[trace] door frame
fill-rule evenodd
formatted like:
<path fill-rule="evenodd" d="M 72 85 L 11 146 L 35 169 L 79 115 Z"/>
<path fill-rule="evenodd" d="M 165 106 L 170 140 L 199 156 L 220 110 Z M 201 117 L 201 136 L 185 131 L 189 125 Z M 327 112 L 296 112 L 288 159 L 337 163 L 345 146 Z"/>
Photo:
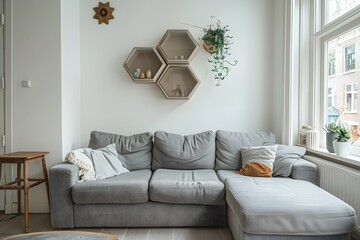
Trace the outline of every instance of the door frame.
<path fill-rule="evenodd" d="M 13 144 L 12 140 L 13 132 L 13 90 L 12 92 L 13 86 L 12 74 L 13 70 L 12 68 L 13 64 L 13 48 L 12 44 L 13 34 L 12 24 L 13 20 L 12 18 L 13 4 L 12 0 L 4 0 L 4 8 L 5 18 L 4 33 L 5 37 L 4 42 L 4 64 L 5 90 L 5 127 L 6 139 L 5 152 L 8 153 L 13 150 Z"/>
<path fill-rule="evenodd" d="M 4 7 L 3 11 L 5 16 L 4 33 L 4 67 L 5 89 L 4 93 L 5 95 L 5 142 L 6 140 L 5 149 L 5 153 L 13 152 L 13 144 L 12 140 L 13 132 L 13 83 L 12 76 L 13 68 L 12 70 L 13 62 L 13 49 L 12 45 L 13 33 L 12 19 L 13 5 L 12 0 L 0 0 L 4 2 Z M 0 194 L 1 199 L 0 202 L 1 204 L 0 209 L 4 208 L 6 214 L 10 214 L 15 212 L 13 207 L 14 191 L 4 191 L 4 194 Z M 13 177 L 13 164 L 3 164 L 3 170 L 4 178 L 5 182 L 9 182 Z"/>

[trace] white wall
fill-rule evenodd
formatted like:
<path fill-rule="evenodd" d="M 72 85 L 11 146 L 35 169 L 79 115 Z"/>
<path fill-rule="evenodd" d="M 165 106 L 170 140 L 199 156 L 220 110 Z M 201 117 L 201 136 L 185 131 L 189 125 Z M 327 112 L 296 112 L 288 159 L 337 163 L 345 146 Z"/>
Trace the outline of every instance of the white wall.
<path fill-rule="evenodd" d="M 80 37 L 79 12 L 80 0 L 61 0 L 61 62 L 62 96 L 62 155 L 65 156 L 67 152 L 77 148 L 80 146 L 80 97 L 81 93 L 80 82 Z"/>
<path fill-rule="evenodd" d="M 281 137 L 284 123 L 284 65 L 285 43 L 284 39 L 285 35 L 284 33 L 285 21 L 285 5 L 284 0 L 274 0 L 274 5 L 273 38 L 273 64 L 272 62 L 273 70 L 273 105 L 272 109 L 273 115 L 273 122 L 272 131 L 276 134 L 278 143 L 283 143 Z"/>
<path fill-rule="evenodd" d="M 51 153 L 46 156 L 48 167 L 60 161 L 62 154 L 61 97 L 61 73 L 60 0 L 14 0 L 13 5 L 13 91 L 13 134 L 12 138 L 14 151 L 48 151 Z M 47 199 L 44 183 L 31 189 L 29 194 L 30 198 L 30 211 L 35 212 L 47 210 Z M 42 169 L 39 161 L 29 164 L 29 174 L 32 178 L 42 176 Z M 23 88 L 20 82 L 24 80 L 32 80 L 32 88 Z M 9 204 L 6 208 L 12 208 Z M 8 204 L 11 199 L 7 198 Z"/>
<path fill-rule="evenodd" d="M 278 136 L 281 124 L 276 117 L 276 107 L 282 103 L 282 98 L 277 95 L 282 85 L 281 72 L 283 68 L 281 39 L 283 35 L 283 29 L 278 26 L 282 18 L 273 16 L 281 12 L 275 8 L 283 5 L 284 0 L 229 0 L 224 4 L 214 0 L 204 1 L 194 1 L 186 0 L 176 4 L 176 9 L 173 2 L 164 0 L 146 1 L 135 0 L 111 1 L 111 5 L 115 7 L 114 16 L 109 25 L 99 25 L 93 17 L 94 13 L 93 8 L 98 5 L 98 1 L 44 0 L 13 0 L 13 150 L 43 150 L 51 152 L 47 157 L 48 167 L 60 162 L 67 150 L 88 145 L 90 130 L 99 130 L 123 134 L 132 134 L 140 132 L 162 130 L 183 134 L 189 134 L 206 130 L 252 131 L 274 130 Z M 201 38 L 203 34 L 200 29 L 187 26 L 182 23 L 205 26 L 211 22 L 211 15 L 217 16 L 225 24 L 229 24 L 235 43 L 232 47 L 232 60 L 238 59 L 239 64 L 233 68 L 221 87 L 217 87 L 207 60 L 209 55 L 201 48 L 191 64 L 197 75 L 202 82 L 190 100 L 167 100 L 156 84 L 145 85 L 133 83 L 122 65 L 134 46 L 155 46 L 168 28 L 188 28 L 196 38 Z M 40 185 L 30 190 L 30 212 L 47 211 L 47 202 L 44 185 Z M 30 167 L 30 177 L 41 176 L 40 165 L 33 163 Z M 32 88 L 21 88 L 21 80 L 32 80 Z M 16 206 L 8 198 L 10 207 Z"/>
<path fill-rule="evenodd" d="M 110 25 L 98 25 L 97 20 L 92 19 L 94 12 L 92 8 L 98 5 L 98 1 L 80 1 L 81 71 L 81 145 L 88 145 L 89 135 L 92 130 L 98 130 L 123 134 L 132 134 L 145 131 L 163 130 L 183 134 L 189 134 L 206 130 L 255 131 L 273 129 L 273 109 L 274 25 L 274 1 L 264 0 L 231 0 L 221 3 L 215 0 L 203 1 L 184 0 L 175 5 L 173 1 L 162 0 L 150 1 L 131 0 L 111 1 L 111 5 L 115 8 L 114 15 L 115 19 L 110 21 Z M 207 61 L 209 55 L 201 48 L 191 64 L 201 82 L 199 87 L 190 100 L 167 100 L 157 85 L 143 85 L 133 83 L 122 65 L 134 46 L 155 46 L 167 29 L 188 28 L 196 38 L 201 38 L 203 34 L 200 29 L 182 24 L 186 23 L 204 27 L 213 22 L 210 15 L 214 15 L 230 26 L 231 34 L 235 43 L 232 47 L 232 60 L 238 59 L 239 64 L 233 68 L 221 87 L 217 87 L 211 71 L 211 67 Z"/>

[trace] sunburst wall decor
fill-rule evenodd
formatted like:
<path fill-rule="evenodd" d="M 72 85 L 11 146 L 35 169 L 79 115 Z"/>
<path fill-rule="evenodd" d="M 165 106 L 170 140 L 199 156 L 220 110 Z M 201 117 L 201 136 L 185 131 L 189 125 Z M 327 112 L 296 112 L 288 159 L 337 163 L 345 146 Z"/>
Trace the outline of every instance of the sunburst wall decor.
<path fill-rule="evenodd" d="M 112 14 L 114 10 L 114 8 L 110 7 L 110 3 L 109 2 L 105 3 L 99 2 L 99 6 L 93 8 L 95 12 L 95 14 L 93 18 L 98 20 L 99 25 L 100 24 L 104 23 L 109 24 L 109 20 L 112 19 L 114 19 L 114 17 Z"/>

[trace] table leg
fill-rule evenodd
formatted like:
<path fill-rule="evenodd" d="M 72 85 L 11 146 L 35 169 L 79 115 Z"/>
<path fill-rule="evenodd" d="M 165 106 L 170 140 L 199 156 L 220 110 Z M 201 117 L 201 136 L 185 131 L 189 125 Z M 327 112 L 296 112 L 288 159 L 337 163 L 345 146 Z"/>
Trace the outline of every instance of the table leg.
<path fill-rule="evenodd" d="M 49 208 L 50 210 L 50 204 L 49 189 L 48 177 L 46 164 L 45 157 L 44 155 L 42 158 L 42 159 L 43 176 L 44 176 L 46 188 L 48 200 Z"/>
<path fill-rule="evenodd" d="M 24 232 L 27 233 L 29 232 L 29 221 L 28 214 L 29 208 L 28 193 L 29 189 L 28 180 L 28 163 L 25 159 L 24 164 L 24 205 L 25 223 L 25 228 Z"/>
<path fill-rule="evenodd" d="M 17 163 L 17 179 L 16 177 L 17 185 L 20 186 L 21 184 L 21 163 Z M 21 214 L 21 189 L 18 189 L 17 192 L 18 208 L 18 214 Z"/>

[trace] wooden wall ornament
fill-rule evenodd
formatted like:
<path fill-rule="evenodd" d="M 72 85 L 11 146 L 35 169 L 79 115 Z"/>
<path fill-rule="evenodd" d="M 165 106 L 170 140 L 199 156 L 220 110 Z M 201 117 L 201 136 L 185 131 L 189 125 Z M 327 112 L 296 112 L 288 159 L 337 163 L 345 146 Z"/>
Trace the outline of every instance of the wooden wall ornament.
<path fill-rule="evenodd" d="M 105 3 L 99 2 L 99 6 L 93 8 L 95 12 L 95 14 L 93 18 L 98 20 L 99 25 L 100 24 L 104 23 L 109 24 L 109 20 L 112 19 L 114 19 L 114 17 L 112 14 L 114 10 L 114 8 L 110 7 L 110 3 L 109 2 Z"/>

